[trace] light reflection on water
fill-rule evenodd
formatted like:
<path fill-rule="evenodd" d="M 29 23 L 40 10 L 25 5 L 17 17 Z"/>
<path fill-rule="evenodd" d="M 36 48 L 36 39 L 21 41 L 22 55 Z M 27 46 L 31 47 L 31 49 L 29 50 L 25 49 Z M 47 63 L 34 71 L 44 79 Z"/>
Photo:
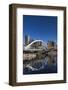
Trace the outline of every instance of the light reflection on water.
<path fill-rule="evenodd" d="M 39 74 L 52 73 L 57 73 L 57 56 L 51 56 L 53 57 L 49 56 L 47 56 L 43 59 L 37 60 L 27 60 L 23 61 L 23 74 L 27 74 L 25 75 L 32 74 Z"/>

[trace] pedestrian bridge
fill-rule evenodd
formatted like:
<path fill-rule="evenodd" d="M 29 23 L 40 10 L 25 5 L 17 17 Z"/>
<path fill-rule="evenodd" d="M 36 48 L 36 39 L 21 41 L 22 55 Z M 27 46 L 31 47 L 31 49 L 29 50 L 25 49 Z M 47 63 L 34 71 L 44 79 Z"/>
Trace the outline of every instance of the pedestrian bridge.
<path fill-rule="evenodd" d="M 47 44 L 42 40 L 35 40 L 31 42 L 31 43 L 24 47 L 24 50 L 43 50 L 41 49 L 47 50 Z M 38 46 L 35 48 L 32 47 L 33 45 L 39 43 L 40 41 L 41 44 L 41 48 L 38 47 Z"/>

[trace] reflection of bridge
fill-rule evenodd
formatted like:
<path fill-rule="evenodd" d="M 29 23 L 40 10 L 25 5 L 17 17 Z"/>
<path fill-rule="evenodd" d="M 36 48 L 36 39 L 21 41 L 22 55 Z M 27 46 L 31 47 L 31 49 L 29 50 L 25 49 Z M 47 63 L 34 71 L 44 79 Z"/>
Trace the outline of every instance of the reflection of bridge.
<path fill-rule="evenodd" d="M 41 40 L 36 40 L 32 42 L 26 46 L 25 46 L 24 50 L 36 51 L 47 50 L 47 46 L 45 42 Z M 36 45 L 39 43 L 41 43 L 41 47 L 40 45 L 41 48 L 38 48 L 39 44 L 36 48 L 31 47 L 35 44 Z"/>

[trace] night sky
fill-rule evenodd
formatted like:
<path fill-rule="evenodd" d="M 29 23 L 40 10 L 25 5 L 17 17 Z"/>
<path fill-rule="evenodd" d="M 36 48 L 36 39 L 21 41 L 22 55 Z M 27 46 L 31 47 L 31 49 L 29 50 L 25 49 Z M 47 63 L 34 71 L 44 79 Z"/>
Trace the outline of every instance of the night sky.
<path fill-rule="evenodd" d="M 33 39 L 36 40 L 40 39 L 41 40 L 45 41 L 45 42 L 49 41 L 53 41 L 57 42 L 57 17 L 55 16 L 36 16 L 32 15 L 34 16 L 28 15 L 23 15 L 23 36 L 28 35 Z"/>

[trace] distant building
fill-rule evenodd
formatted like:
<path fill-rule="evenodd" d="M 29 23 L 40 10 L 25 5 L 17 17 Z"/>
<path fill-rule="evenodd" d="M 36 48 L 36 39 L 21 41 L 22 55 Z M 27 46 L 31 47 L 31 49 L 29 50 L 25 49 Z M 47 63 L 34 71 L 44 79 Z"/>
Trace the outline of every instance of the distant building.
<path fill-rule="evenodd" d="M 51 49 L 55 47 L 55 42 L 51 41 L 48 41 L 47 45 L 48 49 Z"/>
<path fill-rule="evenodd" d="M 26 35 L 25 38 L 25 45 L 28 45 L 30 42 L 30 36 Z"/>
<path fill-rule="evenodd" d="M 57 45 L 55 41 L 54 48 L 57 49 Z"/>
<path fill-rule="evenodd" d="M 34 41 L 32 38 L 31 39 L 29 35 L 26 35 L 25 38 L 25 46 L 29 44 L 33 41 Z"/>

